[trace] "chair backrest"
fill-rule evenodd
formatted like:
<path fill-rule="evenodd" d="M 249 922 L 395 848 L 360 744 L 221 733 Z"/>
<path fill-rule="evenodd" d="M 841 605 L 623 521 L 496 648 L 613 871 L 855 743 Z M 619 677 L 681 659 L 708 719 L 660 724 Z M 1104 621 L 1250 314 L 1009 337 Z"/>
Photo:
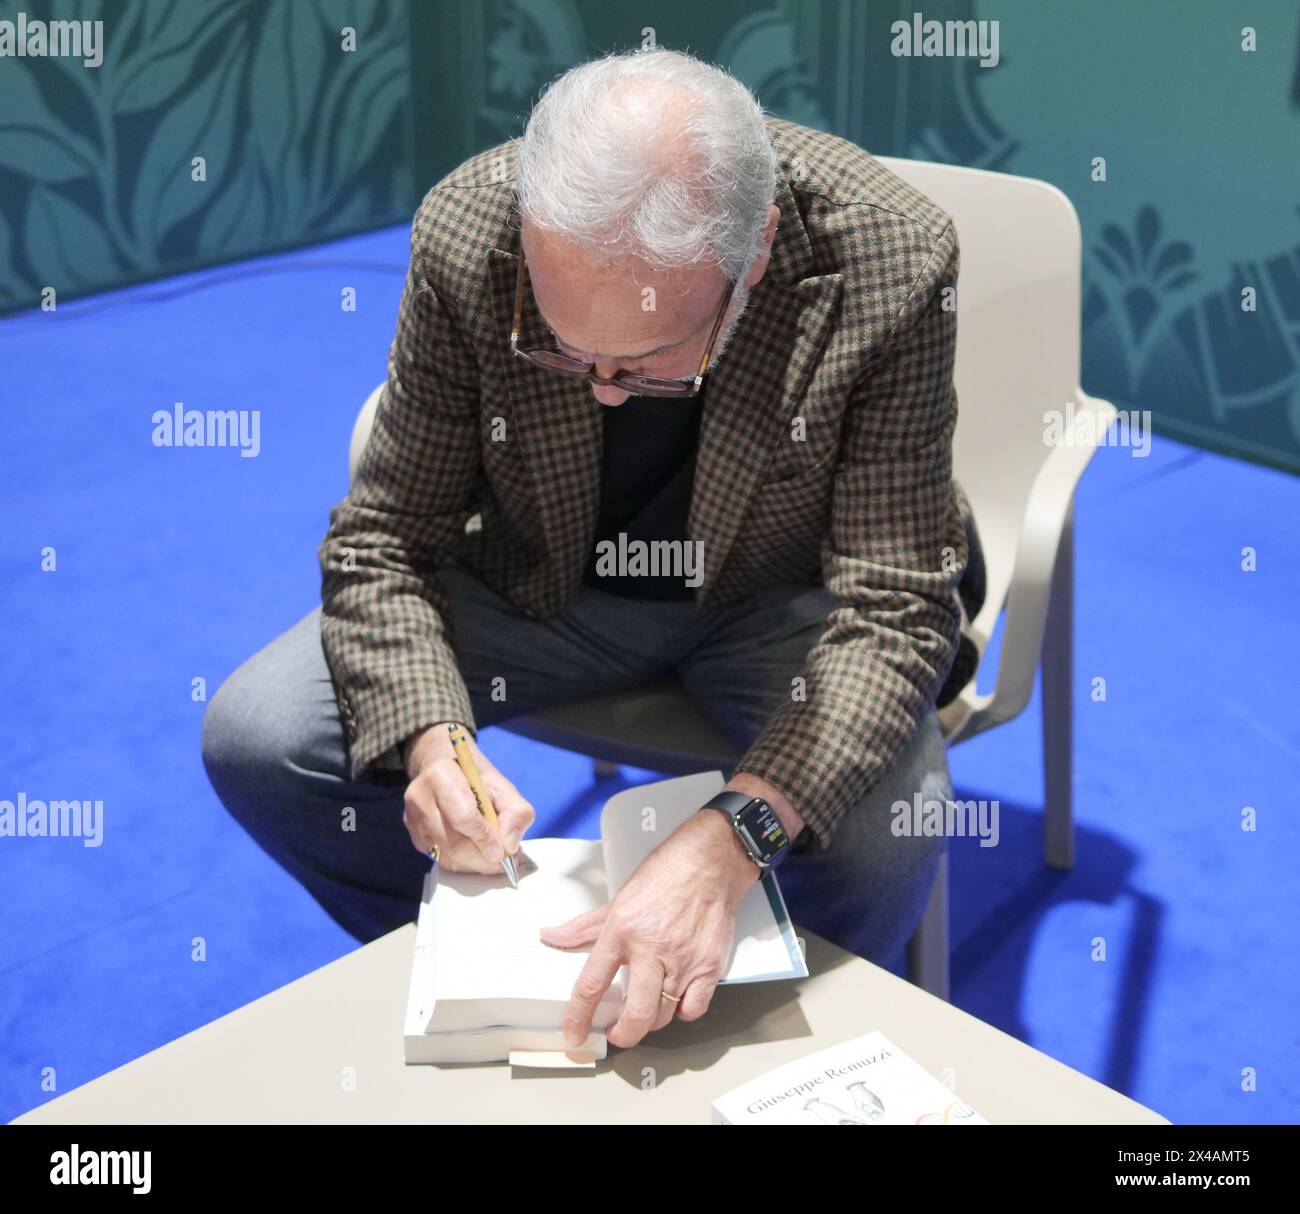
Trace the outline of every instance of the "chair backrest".
<path fill-rule="evenodd" d="M 1068 197 L 1047 182 L 960 166 L 881 157 L 879 162 L 927 196 L 953 218 L 959 242 L 960 264 L 957 292 L 958 341 L 955 376 L 960 411 L 954 443 L 954 473 L 971 499 L 988 567 L 988 606 L 1002 607 L 1010 583 L 1017 543 L 1031 488 L 1053 448 L 1044 438 L 1044 412 L 1064 411 L 1080 390 L 1081 235 L 1077 215 Z"/>
<path fill-rule="evenodd" d="M 372 429 L 378 404 L 386 383 L 382 382 L 372 390 L 363 404 L 354 424 L 349 446 L 349 484 L 355 482 L 362 457 Z"/>

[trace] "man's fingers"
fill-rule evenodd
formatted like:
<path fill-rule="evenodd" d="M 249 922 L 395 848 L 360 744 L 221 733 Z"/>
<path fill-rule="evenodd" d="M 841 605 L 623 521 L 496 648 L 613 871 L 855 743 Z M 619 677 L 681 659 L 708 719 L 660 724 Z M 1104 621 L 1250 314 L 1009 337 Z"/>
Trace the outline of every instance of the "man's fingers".
<path fill-rule="evenodd" d="M 589 1034 L 594 1015 L 622 963 L 621 950 L 613 941 L 601 940 L 592 952 L 574 985 L 563 1025 L 566 1043 L 572 1048 L 580 1046 Z"/>
<path fill-rule="evenodd" d="M 495 825 L 488 822 L 465 775 L 453 755 L 431 758 L 407 787 L 404 820 L 414 845 L 426 854 L 435 843 L 441 848 L 439 859 L 451 870 L 490 873 L 499 871 L 503 858 L 518 849 L 519 841 L 535 819 L 535 809 L 475 746 L 472 751 L 497 821 Z"/>
<path fill-rule="evenodd" d="M 414 847 L 427 856 L 435 845 L 439 848 L 438 863 L 449 871 L 475 872 L 492 871 L 474 845 L 460 836 L 448 833 L 436 808 L 430 808 L 433 799 L 431 792 L 408 789 L 404 814 L 404 821 Z"/>
<path fill-rule="evenodd" d="M 418 850 L 427 853 L 435 843 L 442 847 L 446 843 L 438 816 L 432 791 L 421 781 L 413 781 L 405 791 L 403 820 L 414 845 Z"/>
<path fill-rule="evenodd" d="M 450 871 L 490 873 L 499 870 L 499 862 L 493 863 L 484 856 L 477 843 L 449 825 L 439 804 L 432 781 L 422 776 L 407 786 L 404 801 L 404 821 L 414 847 L 426 855 L 435 844 L 439 847 L 439 863 Z"/>
<path fill-rule="evenodd" d="M 714 976 L 700 976 L 691 981 L 676 1008 L 676 1016 L 680 1019 L 690 1021 L 700 1018 L 707 1010 L 718 984 L 718 978 Z"/>
<path fill-rule="evenodd" d="M 498 817 L 499 829 L 507 854 L 513 854 L 525 833 L 533 823 L 536 816 L 534 808 L 519 792 L 515 786 L 494 770 L 490 777 L 485 774 L 484 782 Z"/>
<path fill-rule="evenodd" d="M 500 832 L 507 854 L 513 855 L 519 849 L 522 838 L 535 819 L 535 810 L 526 802 L 522 802 L 519 808 L 500 814 Z"/>
<path fill-rule="evenodd" d="M 608 1030 L 607 1037 L 610 1042 L 624 1048 L 634 1046 L 654 1028 L 662 1010 L 662 1004 L 669 1001 L 663 999 L 662 993 L 665 988 L 665 973 L 662 963 L 652 956 L 644 956 L 631 961 L 628 995 L 618 1021 Z"/>
<path fill-rule="evenodd" d="M 607 901 L 602 906 L 576 916 L 562 924 L 554 926 L 541 926 L 540 931 L 543 942 L 554 947 L 567 948 L 581 947 L 598 939 L 612 903 Z"/>
<path fill-rule="evenodd" d="M 438 764 L 429 774 L 438 811 L 442 816 L 449 835 L 454 833 L 462 836 L 477 848 L 488 868 L 499 865 L 505 854 L 496 832 L 488 823 L 480 811 L 473 791 L 459 768 L 451 764 Z"/>

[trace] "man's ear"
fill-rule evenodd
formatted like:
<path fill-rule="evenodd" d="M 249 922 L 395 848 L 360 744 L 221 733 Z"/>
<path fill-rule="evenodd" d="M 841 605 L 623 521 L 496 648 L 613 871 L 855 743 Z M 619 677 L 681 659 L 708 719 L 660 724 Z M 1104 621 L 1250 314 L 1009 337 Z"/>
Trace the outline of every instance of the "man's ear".
<path fill-rule="evenodd" d="M 773 204 L 769 206 L 767 221 L 764 228 L 762 244 L 759 253 L 746 276 L 744 285 L 748 289 L 756 285 L 763 277 L 769 264 L 771 251 L 781 214 L 779 208 Z"/>

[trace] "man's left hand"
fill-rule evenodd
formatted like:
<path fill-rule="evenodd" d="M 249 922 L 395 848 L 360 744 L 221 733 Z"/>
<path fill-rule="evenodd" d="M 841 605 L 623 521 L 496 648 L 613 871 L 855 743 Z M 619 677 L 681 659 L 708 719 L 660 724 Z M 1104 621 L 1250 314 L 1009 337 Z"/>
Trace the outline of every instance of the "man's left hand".
<path fill-rule="evenodd" d="M 607 1039 L 618 1047 L 630 1047 L 677 1016 L 692 1021 L 704 1014 L 729 960 L 734 941 L 736 910 L 746 891 L 760 878 L 760 870 L 723 814 L 711 810 L 694 814 L 646 857 L 613 900 L 558 927 L 542 927 L 543 943 L 571 950 L 595 942 L 586 965 L 576 981 L 564 1023 L 566 1041 L 572 1048 L 586 1039 L 596 1010 L 622 964 L 629 966 L 628 994 L 620 1019 L 607 1031 Z M 681 997 L 679 1003 L 664 997 L 663 992 Z"/>

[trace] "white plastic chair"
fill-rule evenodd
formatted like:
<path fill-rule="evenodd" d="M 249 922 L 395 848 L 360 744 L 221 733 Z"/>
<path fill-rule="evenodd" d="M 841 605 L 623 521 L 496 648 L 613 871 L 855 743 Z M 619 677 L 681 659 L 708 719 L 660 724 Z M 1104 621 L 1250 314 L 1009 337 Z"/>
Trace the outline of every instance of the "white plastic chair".
<path fill-rule="evenodd" d="M 955 219 L 959 242 L 957 385 L 960 409 L 954 444 L 954 473 L 966 491 L 976 516 L 987 569 L 986 603 L 972 626 L 983 652 L 1004 607 L 1006 617 L 994 689 L 981 695 L 973 681 L 939 715 L 950 746 L 1018 716 L 1031 698 L 1036 672 L 1042 658 L 1045 789 L 1045 854 L 1048 865 L 1066 870 L 1073 865 L 1072 756 L 1073 496 L 1079 477 L 1117 413 L 1113 404 L 1087 396 L 1080 387 L 1081 236 L 1076 212 L 1063 192 L 1042 181 L 963 167 L 882 157 L 881 163 L 925 194 Z M 676 775 L 718 768 L 728 773 L 743 753 L 699 712 L 674 676 L 637 690 L 566 703 L 503 723 L 506 730 L 593 757 L 596 775 L 610 775 L 620 763 Z M 948 855 L 945 847 L 927 907 L 906 952 L 911 980 L 945 1001 L 949 995 Z M 1075 418 L 1091 413 L 1091 441 L 1048 446 L 1044 413 L 1066 410 L 1071 401 Z M 349 468 L 355 474 L 383 385 L 368 397 L 353 429 Z"/>

